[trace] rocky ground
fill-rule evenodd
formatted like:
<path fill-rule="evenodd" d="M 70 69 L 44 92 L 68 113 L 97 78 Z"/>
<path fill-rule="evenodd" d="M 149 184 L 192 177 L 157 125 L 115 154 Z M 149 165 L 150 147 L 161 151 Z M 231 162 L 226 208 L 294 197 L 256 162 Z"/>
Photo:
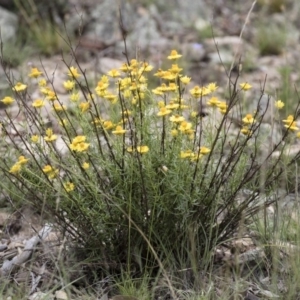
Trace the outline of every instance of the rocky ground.
<path fill-rule="evenodd" d="M 176 49 L 184 55 L 183 66 L 187 74 L 193 78 L 193 84 L 205 85 L 210 82 L 216 82 L 221 88 L 221 92 L 226 98 L 226 85 L 228 81 L 228 71 L 233 70 L 232 74 L 236 77 L 239 64 L 243 65 L 240 82 L 247 81 L 253 85 L 253 90 L 259 93 L 263 90 L 274 97 L 289 103 L 288 108 L 291 109 L 297 99 L 295 91 L 300 81 L 299 74 L 300 49 L 299 36 L 300 23 L 298 17 L 300 13 L 300 1 L 290 1 L 239 1 L 222 0 L 210 1 L 200 0 L 170 1 L 159 0 L 153 1 L 122 1 L 120 7 L 108 0 L 99 1 L 91 0 L 86 1 L 70 0 L 63 7 L 63 15 L 55 13 L 56 6 L 51 12 L 58 22 L 65 22 L 66 27 L 76 46 L 76 57 L 89 76 L 103 74 L 112 68 L 120 66 L 124 59 L 124 45 L 119 23 L 121 11 L 123 35 L 125 32 L 129 56 L 147 60 L 156 67 L 163 67 L 165 57 L 171 49 Z M 42 221 L 28 207 L 12 214 L 8 199 L 2 198 L 0 204 L 0 226 L 2 237 L 0 245 L 0 264 L 23 252 L 26 243 L 42 229 Z M 60 82 L 66 78 L 65 67 L 61 61 L 61 56 L 57 54 L 49 57 L 27 57 L 22 65 L 13 68 L 12 73 L 15 78 L 27 74 L 30 66 L 41 66 L 41 61 L 45 71 L 49 74 L 55 73 L 54 85 L 61 100 L 67 95 Z M 1 36 L 4 44 L 15 38 L 19 29 L 19 11 L 12 10 L 9 1 L 0 1 L 0 10 Z M 31 294 L 35 296 L 37 286 L 41 278 L 45 279 L 49 275 L 45 264 L 39 259 L 36 271 L 17 272 L 14 281 L 18 284 L 31 280 Z M 60 237 L 54 230 L 47 237 L 43 248 L 38 250 L 41 258 L 51 247 L 59 254 Z M 0 96 L 4 96 L 9 86 L 4 74 L 4 69 L 0 67 Z M 63 293 L 55 299 L 67 299 Z M 78 25 L 83 31 L 78 34 Z M 252 244 L 245 247 L 252 250 Z M 70 59 L 67 53 L 66 60 Z M 37 281 L 35 286 L 32 280 Z M 270 299 L 275 295 L 269 295 Z"/>

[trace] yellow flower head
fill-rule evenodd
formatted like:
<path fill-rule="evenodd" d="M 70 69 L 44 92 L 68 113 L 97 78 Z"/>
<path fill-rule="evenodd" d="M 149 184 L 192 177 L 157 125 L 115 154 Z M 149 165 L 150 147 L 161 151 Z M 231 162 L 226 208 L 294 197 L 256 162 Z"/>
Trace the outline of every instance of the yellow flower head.
<path fill-rule="evenodd" d="M 75 81 L 71 80 L 66 80 L 68 81 L 64 81 L 63 84 L 64 88 L 68 91 L 71 91 L 75 86 Z"/>
<path fill-rule="evenodd" d="M 15 101 L 12 97 L 7 96 L 5 97 L 0 101 L 6 105 L 10 105 L 11 104 Z"/>
<path fill-rule="evenodd" d="M 277 100 L 275 103 L 275 107 L 279 109 L 283 108 L 285 104 L 283 104 L 285 103 L 280 100 Z"/>
<path fill-rule="evenodd" d="M 21 165 L 23 165 L 27 163 L 29 159 L 27 159 L 23 156 L 21 156 L 18 158 L 18 162 L 17 163 Z"/>
<path fill-rule="evenodd" d="M 77 78 L 81 76 L 78 72 L 78 69 L 75 67 L 71 66 L 69 69 L 68 76 L 73 78 Z"/>
<path fill-rule="evenodd" d="M 186 85 L 190 82 L 191 78 L 186 76 L 184 76 L 180 78 L 180 81 L 184 84 Z"/>
<path fill-rule="evenodd" d="M 38 84 L 40 87 L 44 87 L 48 84 L 47 83 L 46 79 L 40 79 L 38 83 Z"/>
<path fill-rule="evenodd" d="M 9 173 L 16 175 L 17 174 L 21 171 L 21 164 L 17 163 L 15 164 L 10 168 Z"/>
<path fill-rule="evenodd" d="M 63 184 L 64 188 L 65 188 L 66 192 L 70 192 L 74 190 L 75 189 L 75 185 L 71 182 L 67 182 Z"/>
<path fill-rule="evenodd" d="M 165 107 L 161 107 L 159 113 L 158 111 L 157 116 L 164 116 L 170 114 L 172 111 L 168 109 Z"/>
<path fill-rule="evenodd" d="M 153 69 L 153 65 L 152 67 L 149 63 L 146 62 L 143 62 L 141 66 L 141 71 L 144 72 L 149 72 Z"/>
<path fill-rule="evenodd" d="M 90 164 L 86 162 L 85 161 L 82 165 L 82 167 L 85 171 L 86 170 L 90 167 Z"/>
<path fill-rule="evenodd" d="M 190 150 L 185 150 L 187 151 L 181 151 L 180 154 L 180 158 L 192 158 L 196 155 Z"/>
<path fill-rule="evenodd" d="M 167 58 L 170 60 L 175 60 L 181 57 L 183 55 L 177 54 L 179 53 L 175 50 L 172 50 L 170 54 Z"/>
<path fill-rule="evenodd" d="M 57 139 L 57 135 L 53 134 L 53 132 L 51 128 L 48 128 L 46 131 L 46 136 L 44 136 L 44 140 L 47 142 L 52 142 L 56 140 Z"/>
<path fill-rule="evenodd" d="M 211 91 L 205 87 L 199 87 L 198 85 L 196 86 L 192 89 L 190 91 L 191 95 L 196 98 L 199 98 L 201 96 L 205 96 L 211 93 Z"/>
<path fill-rule="evenodd" d="M 172 116 L 168 119 L 172 122 L 176 123 L 180 123 L 184 121 L 186 119 L 182 116 L 178 115 L 174 115 Z"/>
<path fill-rule="evenodd" d="M 172 66 L 168 71 L 172 73 L 173 74 L 177 75 L 178 74 L 182 71 L 182 68 L 178 68 L 180 67 L 176 64 L 172 64 Z"/>
<path fill-rule="evenodd" d="M 210 98 L 210 99 L 207 103 L 208 105 L 214 107 L 219 107 L 217 106 L 221 103 L 220 102 L 217 97 L 214 97 Z"/>
<path fill-rule="evenodd" d="M 190 134 L 191 133 L 190 130 L 192 127 L 192 123 L 186 121 L 182 121 L 184 122 L 180 122 L 182 123 L 180 124 L 179 129 L 181 132 Z"/>
<path fill-rule="evenodd" d="M 113 78 L 116 78 L 120 76 L 120 72 L 116 69 L 114 69 L 110 70 L 107 74 L 109 76 Z"/>
<path fill-rule="evenodd" d="M 251 131 L 247 126 L 245 126 L 241 129 L 241 133 L 245 135 L 251 135 L 252 132 Z"/>
<path fill-rule="evenodd" d="M 136 148 L 137 152 L 138 152 L 142 154 L 147 153 L 149 151 L 149 147 L 144 145 L 145 146 L 137 146 L 137 150 Z"/>
<path fill-rule="evenodd" d="M 46 174 L 47 174 L 49 179 L 52 179 L 56 177 L 59 171 L 58 169 L 51 168 L 53 167 L 49 165 L 47 165 L 43 167 L 42 171 Z"/>
<path fill-rule="evenodd" d="M 227 112 L 228 108 L 228 106 L 226 102 L 225 101 L 221 101 L 217 106 L 222 114 L 225 114 Z"/>
<path fill-rule="evenodd" d="M 28 86 L 20 82 L 16 82 L 18 83 L 12 88 L 14 90 L 12 91 L 20 92 L 26 90 L 27 87 Z"/>
<path fill-rule="evenodd" d="M 208 148 L 204 146 L 202 146 L 202 148 L 201 146 L 199 150 L 200 154 L 204 155 L 209 153 L 211 150 Z"/>
<path fill-rule="evenodd" d="M 240 84 L 241 90 L 247 91 L 248 90 L 252 88 L 252 87 L 249 83 L 245 82 Z"/>
<path fill-rule="evenodd" d="M 53 168 L 49 165 L 45 165 L 47 166 L 44 166 L 42 170 L 43 170 L 43 172 L 47 174 L 48 173 L 52 172 L 53 170 Z"/>
<path fill-rule="evenodd" d="M 123 129 L 123 127 L 118 125 L 118 127 L 117 125 L 114 131 L 112 131 L 113 134 L 118 135 L 122 135 L 126 133 L 126 131 L 127 130 Z"/>
<path fill-rule="evenodd" d="M 90 103 L 88 102 L 81 102 L 79 105 L 79 107 L 81 111 L 81 112 L 85 112 L 89 110 L 90 106 Z"/>
<path fill-rule="evenodd" d="M 74 138 L 73 139 L 71 144 L 74 146 L 76 146 L 78 144 L 86 141 L 86 136 L 84 136 L 80 135 L 82 136 L 77 136 Z"/>
<path fill-rule="evenodd" d="M 292 115 L 290 115 L 286 118 L 288 119 L 282 120 L 282 121 L 287 124 L 291 124 L 294 120 L 294 116 Z"/>
<path fill-rule="evenodd" d="M 80 97 L 80 96 L 79 92 L 73 92 L 70 96 L 70 100 L 73 102 L 75 102 L 79 101 Z"/>
<path fill-rule="evenodd" d="M 42 72 L 40 71 L 36 68 L 32 68 L 30 73 L 27 75 L 32 78 L 37 78 L 42 75 Z"/>
<path fill-rule="evenodd" d="M 207 89 L 211 92 L 213 92 L 217 90 L 218 86 L 217 87 L 216 83 L 211 83 L 207 85 Z"/>
<path fill-rule="evenodd" d="M 53 104 L 53 109 L 57 112 L 61 111 L 65 111 L 67 108 L 66 106 L 61 104 L 62 103 L 56 102 L 54 103 Z"/>
<path fill-rule="evenodd" d="M 297 127 L 297 123 L 294 121 L 290 123 L 284 125 L 288 130 L 297 131 L 300 129 Z"/>
<path fill-rule="evenodd" d="M 37 135 L 33 135 L 31 136 L 31 140 L 33 143 L 37 143 L 39 140 L 39 136 Z"/>
<path fill-rule="evenodd" d="M 51 101 L 53 101 L 57 99 L 57 95 L 56 94 L 53 90 L 49 89 L 48 89 L 46 93 L 46 98 Z"/>
<path fill-rule="evenodd" d="M 32 106 L 36 108 L 40 108 L 44 106 L 45 104 L 43 100 L 41 99 L 36 99 L 32 104 Z"/>
<path fill-rule="evenodd" d="M 252 115 L 253 114 L 248 114 L 242 119 L 243 123 L 248 124 L 252 124 L 256 121 L 255 120 Z"/>

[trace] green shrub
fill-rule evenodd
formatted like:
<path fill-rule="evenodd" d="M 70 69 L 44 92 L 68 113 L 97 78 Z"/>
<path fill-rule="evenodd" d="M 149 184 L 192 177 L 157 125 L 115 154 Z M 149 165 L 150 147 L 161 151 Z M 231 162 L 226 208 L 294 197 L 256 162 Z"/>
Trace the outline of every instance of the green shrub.
<path fill-rule="evenodd" d="M 297 115 L 291 115 L 284 120 L 285 127 L 280 141 L 271 147 L 266 147 L 266 139 L 260 136 L 263 118 L 266 112 L 261 110 L 259 100 L 256 111 L 243 115 L 237 115 L 241 110 L 241 97 L 252 88 L 248 83 L 238 83 L 238 78 L 229 85 L 229 101 L 221 101 L 217 93 L 218 87 L 214 82 L 202 87 L 187 88 L 190 78 L 182 74 L 177 62 L 181 57 L 174 49 L 168 57 L 173 63 L 168 70 L 157 70 L 153 76 L 160 78 L 162 84 L 151 91 L 147 89 L 147 81 L 153 68 L 149 64 L 135 59 L 129 60 L 118 70 L 114 69 L 102 76 L 95 87 L 90 87 L 81 66 L 65 66 L 70 79 L 62 83 L 69 93 L 70 101 L 67 105 L 62 103 L 46 76 L 36 68 L 32 68 L 27 83 L 11 83 L 14 96 L 1 99 L 7 106 L 2 123 L 2 131 L 10 151 L 4 152 L 0 165 L 5 178 L 0 184 L 12 197 L 33 205 L 60 225 L 67 237 L 78 245 L 89 259 L 95 259 L 97 266 L 111 272 L 118 272 L 123 269 L 150 274 L 183 265 L 198 274 L 197 269 L 209 267 L 213 251 L 217 245 L 231 238 L 239 226 L 263 207 L 275 201 L 270 195 L 277 181 L 282 180 L 283 168 L 280 163 L 282 154 L 285 150 L 287 137 L 292 139 L 298 129 L 295 122 Z M 15 101 L 26 118 L 20 122 L 13 116 L 10 105 Z M 31 85 L 39 86 L 41 99 L 30 99 Z M 207 112 L 197 110 L 198 102 L 208 104 Z M 51 123 L 39 112 L 47 107 Z M 298 156 L 286 162 L 287 169 Z M 240 128 L 233 129 L 235 123 L 243 124 Z M 279 157 L 271 156 L 276 151 L 280 151 Z M 247 196 L 239 197 L 247 189 Z M 279 109 L 281 103 L 275 103 Z"/>

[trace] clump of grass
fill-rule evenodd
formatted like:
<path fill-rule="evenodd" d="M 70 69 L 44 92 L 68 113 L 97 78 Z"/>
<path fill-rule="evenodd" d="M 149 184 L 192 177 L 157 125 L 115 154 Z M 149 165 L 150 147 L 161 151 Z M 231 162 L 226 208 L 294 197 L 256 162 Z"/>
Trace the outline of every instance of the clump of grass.
<path fill-rule="evenodd" d="M 168 274 L 168 270 L 189 269 L 192 275 L 185 275 L 189 286 L 204 288 L 199 271 L 207 272 L 211 265 L 212 254 L 216 246 L 232 238 L 241 224 L 250 220 L 254 214 L 277 200 L 271 197 L 275 183 L 283 180 L 284 169 L 281 165 L 281 158 L 288 144 L 288 139 L 294 139 L 298 130 L 296 122 L 297 112 L 284 118 L 282 136 L 280 142 L 266 145 L 260 133 L 266 111 L 261 111 L 259 101 L 256 110 L 245 115 L 241 114 L 241 100 L 252 88 L 249 83 L 239 83 L 239 77 L 230 80 L 228 101 L 222 100 L 215 82 L 201 86 L 187 87 L 191 79 L 183 73 L 180 64 L 181 55 L 173 49 L 168 56 L 169 66 L 166 70 L 157 70 L 151 75 L 153 68 L 149 63 L 126 56 L 126 62 L 118 69 L 114 69 L 101 76 L 94 87 L 90 86 L 80 65 L 66 65 L 66 80 L 61 83 L 69 93 L 69 103 L 62 102 L 46 74 L 38 68 L 32 68 L 26 82 L 15 82 L 7 73 L 13 94 L 0 100 L 7 106 L 2 123 L 2 132 L 11 151 L 4 152 L 0 165 L 5 180 L 1 181 L 2 188 L 12 197 L 32 204 L 61 227 L 70 241 L 78 246 L 91 261 L 97 261 L 98 270 L 117 274 L 124 269 L 129 273 L 157 275 L 162 273 L 174 297 L 175 293 Z M 10 108 L 13 103 L 18 105 L 20 113 L 27 117 L 19 124 Z M 161 84 L 150 91 L 146 83 L 151 76 L 159 77 Z M 30 97 L 32 87 L 39 88 L 39 99 Z M 300 155 L 288 159 L 285 167 L 289 168 Z M 47 109 L 51 124 L 43 116 L 41 111 Z M 198 104 L 209 106 L 207 111 L 197 109 Z M 238 197 L 246 188 L 249 192 L 245 198 Z M 284 103 L 275 102 L 275 109 L 281 109 Z M 271 156 L 275 151 L 280 151 L 280 156 Z M 234 123 L 239 125 L 233 131 Z"/>
<path fill-rule="evenodd" d="M 15 0 L 14 3 L 19 13 L 22 25 L 20 29 L 19 40 L 23 42 L 31 41 L 35 50 L 44 55 L 49 56 L 54 54 L 63 52 L 68 50 L 62 34 L 64 30 L 62 21 L 60 16 L 62 7 L 60 7 L 59 3 L 54 1 L 51 6 L 45 1 L 38 3 L 32 0 L 23 2 L 18 0 Z M 60 22 L 56 21 L 60 20 Z"/>
<path fill-rule="evenodd" d="M 258 28 L 258 30 L 256 34 L 256 43 L 260 53 L 262 56 L 271 55 L 278 55 L 282 53 L 286 45 L 286 36 L 287 36 L 285 28 L 277 25 L 268 26 L 264 21 Z"/>

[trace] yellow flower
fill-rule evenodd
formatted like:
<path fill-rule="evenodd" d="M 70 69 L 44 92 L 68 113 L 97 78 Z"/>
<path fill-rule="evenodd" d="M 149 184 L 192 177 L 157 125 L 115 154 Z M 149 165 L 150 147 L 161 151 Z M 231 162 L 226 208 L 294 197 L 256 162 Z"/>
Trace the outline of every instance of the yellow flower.
<path fill-rule="evenodd" d="M 59 125 L 63 126 L 67 126 L 69 124 L 68 120 L 64 118 L 64 120 L 63 118 L 60 122 L 59 120 Z"/>
<path fill-rule="evenodd" d="M 181 123 L 179 127 L 179 130 L 182 132 L 190 134 L 189 130 L 192 128 L 192 123 L 184 121 L 182 122 Z"/>
<path fill-rule="evenodd" d="M 137 146 L 137 150 L 136 148 L 137 152 L 138 152 L 142 154 L 147 153 L 149 151 L 149 147 L 147 146 Z"/>
<path fill-rule="evenodd" d="M 117 95 L 110 93 L 105 93 L 107 94 L 103 95 L 103 99 L 104 97 L 105 99 L 110 101 L 111 103 L 115 103 L 117 100 Z"/>
<path fill-rule="evenodd" d="M 7 96 L 5 97 L 0 101 L 6 105 L 10 105 L 11 104 L 15 101 L 12 97 Z"/>
<path fill-rule="evenodd" d="M 225 114 L 227 112 L 228 106 L 226 102 L 224 101 L 220 102 L 219 103 L 217 106 L 222 114 Z"/>
<path fill-rule="evenodd" d="M 17 163 L 13 165 L 9 171 L 9 173 L 17 175 L 15 174 L 18 174 L 21 170 L 21 164 Z"/>
<path fill-rule="evenodd" d="M 31 72 L 27 75 L 32 78 L 37 78 L 42 75 L 42 72 L 40 71 L 36 68 L 31 68 Z"/>
<path fill-rule="evenodd" d="M 105 130 L 109 130 L 115 127 L 114 123 L 112 121 L 108 120 L 107 120 L 103 122 L 103 127 Z"/>
<path fill-rule="evenodd" d="M 68 76 L 73 78 L 77 78 L 81 76 L 78 72 L 77 68 L 76 68 L 72 66 L 71 66 L 68 73 Z"/>
<path fill-rule="evenodd" d="M 180 78 L 180 81 L 184 84 L 186 85 L 187 84 L 190 82 L 191 78 L 186 76 L 184 76 Z"/>
<path fill-rule="evenodd" d="M 73 102 L 77 102 L 80 98 L 80 96 L 79 92 L 73 92 L 70 96 L 70 100 Z"/>
<path fill-rule="evenodd" d="M 12 89 L 17 92 L 20 92 L 26 90 L 27 87 L 28 86 L 20 82 L 17 82 L 17 83 Z"/>
<path fill-rule="evenodd" d="M 255 120 L 252 115 L 253 114 L 248 114 L 242 119 L 243 123 L 248 124 L 252 124 L 256 121 Z"/>
<path fill-rule="evenodd" d="M 57 112 L 66 110 L 67 108 L 66 106 L 61 104 L 62 103 L 56 102 L 54 103 L 53 104 L 53 109 Z"/>
<path fill-rule="evenodd" d="M 53 167 L 49 165 L 47 165 L 43 167 L 42 171 L 46 174 L 47 174 L 49 179 L 52 179 L 56 177 L 59 171 L 58 169 L 51 168 Z"/>
<path fill-rule="evenodd" d="M 172 50 L 170 54 L 167 58 L 170 60 L 175 60 L 181 57 L 183 55 L 177 54 L 179 53 L 175 50 Z"/>
<path fill-rule="evenodd" d="M 172 101 L 171 100 L 169 104 L 165 106 L 167 109 L 172 109 L 170 110 L 177 109 L 179 108 L 179 103 L 175 103 Z"/>
<path fill-rule="evenodd" d="M 23 165 L 27 163 L 29 159 L 27 159 L 23 156 L 21 156 L 18 158 L 18 162 L 17 163 L 21 165 Z"/>
<path fill-rule="evenodd" d="M 277 100 L 275 103 L 275 107 L 279 109 L 283 108 L 285 104 L 280 100 Z"/>
<path fill-rule="evenodd" d="M 77 137 L 73 138 L 72 143 L 74 145 L 81 143 L 86 141 L 86 136 L 75 136 Z"/>
<path fill-rule="evenodd" d="M 85 111 L 89 110 L 90 106 L 90 103 L 88 102 L 81 102 L 79 105 L 79 107 L 82 113 L 83 112 L 87 112 Z"/>
<path fill-rule="evenodd" d="M 134 152 L 134 148 L 131 146 L 130 146 L 126 148 L 127 152 L 131 153 Z"/>
<path fill-rule="evenodd" d="M 39 140 L 39 136 L 37 135 L 33 135 L 31 136 L 31 140 L 33 143 L 37 143 Z"/>
<path fill-rule="evenodd" d="M 206 88 L 202 88 L 197 85 L 198 86 L 196 86 L 192 89 L 190 91 L 191 95 L 196 98 L 201 97 L 199 96 L 204 96 L 208 94 L 206 90 L 204 89 Z"/>
<path fill-rule="evenodd" d="M 164 116 L 170 114 L 172 111 L 168 109 L 165 107 L 161 107 L 159 113 L 158 111 L 157 116 Z"/>
<path fill-rule="evenodd" d="M 296 122 L 294 121 L 285 125 L 284 126 L 288 129 L 294 131 L 298 131 L 299 129 L 297 126 Z"/>
<path fill-rule="evenodd" d="M 247 127 L 245 126 L 241 129 L 241 133 L 245 135 L 250 135 L 251 134 L 251 130 Z"/>
<path fill-rule="evenodd" d="M 182 116 L 178 115 L 174 115 L 172 116 L 168 119 L 172 122 L 176 123 L 180 123 L 184 121 L 186 119 Z"/>
<path fill-rule="evenodd" d="M 153 66 L 152 66 L 148 63 L 147 62 L 143 62 L 141 66 L 141 71 L 144 72 L 148 72 L 152 70 L 153 68 Z"/>
<path fill-rule="evenodd" d="M 176 64 L 172 64 L 172 66 L 168 71 L 172 73 L 173 74 L 178 75 L 176 74 L 180 73 L 181 70 L 182 72 L 182 68 L 178 68 L 180 67 Z"/>
<path fill-rule="evenodd" d="M 208 148 L 203 146 L 201 147 L 200 148 L 199 153 L 203 155 L 208 154 L 211 150 Z"/>
<path fill-rule="evenodd" d="M 72 143 L 69 145 L 71 150 L 79 152 L 83 152 L 87 150 L 88 149 L 90 145 L 89 143 L 85 143 L 86 137 L 84 136 L 75 136 L 77 137 L 73 138 Z"/>
<path fill-rule="evenodd" d="M 70 192 L 74 190 L 75 189 L 75 185 L 71 182 L 67 182 L 63 184 L 64 188 L 65 188 L 66 192 Z"/>
<path fill-rule="evenodd" d="M 174 129 L 171 130 L 171 134 L 174 138 L 175 137 L 178 135 L 178 130 Z"/>
<path fill-rule="evenodd" d="M 246 82 L 242 83 L 241 82 L 240 86 L 242 90 L 246 91 L 252 88 L 252 86 Z"/>
<path fill-rule="evenodd" d="M 121 67 L 119 68 L 121 71 L 126 73 L 130 71 L 131 69 L 131 68 L 128 64 L 124 63 L 123 63 Z"/>
<path fill-rule="evenodd" d="M 213 92 L 217 90 L 218 86 L 217 87 L 216 83 L 211 83 L 207 85 L 207 89 L 211 92 Z"/>
<path fill-rule="evenodd" d="M 286 118 L 288 119 L 283 120 L 281 120 L 285 123 L 289 124 L 293 122 L 294 120 L 294 116 L 292 115 L 290 115 Z"/>
<path fill-rule="evenodd" d="M 196 155 L 190 150 L 185 150 L 187 151 L 181 151 L 180 154 L 180 158 L 192 158 Z"/>
<path fill-rule="evenodd" d="M 117 135 L 121 135 L 125 134 L 126 130 L 122 128 L 124 127 L 120 126 L 116 126 L 115 130 L 113 131 L 112 132 L 112 133 Z"/>
<path fill-rule="evenodd" d="M 48 173 L 52 172 L 53 170 L 53 168 L 49 165 L 45 165 L 47 166 L 44 166 L 42 170 L 43 170 L 43 172 L 47 174 Z"/>
<path fill-rule="evenodd" d="M 84 152 L 88 149 L 90 145 L 89 143 L 83 143 L 85 142 L 77 144 L 75 149 L 74 150 L 78 152 Z"/>
<path fill-rule="evenodd" d="M 40 99 L 36 99 L 32 104 L 32 106 L 36 108 L 40 108 L 44 106 L 45 105 L 44 101 Z"/>
<path fill-rule="evenodd" d="M 53 90 L 49 89 L 48 89 L 46 94 L 46 98 L 51 101 L 53 101 L 57 99 L 57 95 L 56 94 Z"/>
<path fill-rule="evenodd" d="M 63 82 L 64 88 L 68 91 L 72 90 L 73 89 L 75 85 L 75 81 L 71 80 L 66 80 L 68 81 Z"/>
<path fill-rule="evenodd" d="M 86 170 L 90 167 L 90 164 L 86 162 L 85 161 L 82 165 L 82 167 L 85 171 Z"/>
<path fill-rule="evenodd" d="M 220 102 L 217 97 L 212 97 L 207 103 L 209 106 L 216 107 L 220 104 Z"/>
<path fill-rule="evenodd" d="M 40 79 L 38 83 L 38 84 L 40 87 L 44 87 L 48 84 L 47 83 L 46 79 Z"/>
<path fill-rule="evenodd" d="M 44 136 L 44 140 L 47 142 L 51 142 L 56 140 L 57 139 L 57 135 L 53 134 L 53 132 L 51 128 L 48 128 L 46 131 L 46 136 Z"/>
<path fill-rule="evenodd" d="M 117 69 L 113 69 L 111 70 L 106 74 L 109 76 L 113 78 L 119 77 L 120 75 L 119 71 Z"/>

